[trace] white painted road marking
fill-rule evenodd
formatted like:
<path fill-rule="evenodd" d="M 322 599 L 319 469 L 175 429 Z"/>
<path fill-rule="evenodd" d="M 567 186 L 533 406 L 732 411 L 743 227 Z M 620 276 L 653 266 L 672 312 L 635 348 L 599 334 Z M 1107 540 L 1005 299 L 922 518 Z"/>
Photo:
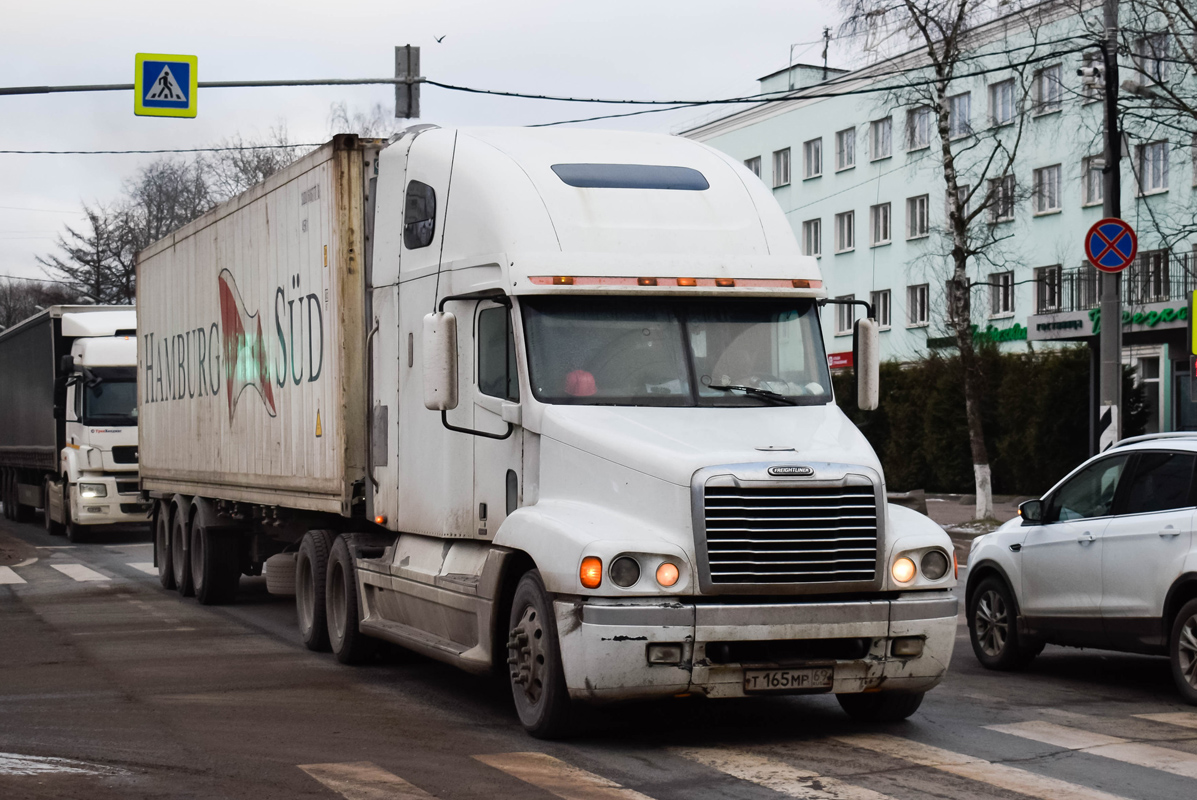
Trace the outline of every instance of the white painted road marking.
<path fill-rule="evenodd" d="M 573 766 L 549 755 L 537 752 L 474 755 L 473 758 L 566 800 L 653 800 L 647 796 L 633 790 L 624 788 L 615 782 Z"/>
<path fill-rule="evenodd" d="M 25 776 L 49 774 L 96 774 L 110 770 L 82 762 L 58 758 L 40 757 L 0 752 L 0 776 Z"/>
<path fill-rule="evenodd" d="M 153 562 L 129 562 L 128 566 L 150 575 L 156 576 L 158 575 L 158 571 Z"/>
<path fill-rule="evenodd" d="M 432 795 L 370 762 L 340 763 L 298 765 L 301 769 L 312 777 L 349 800 L 428 800 Z"/>
<path fill-rule="evenodd" d="M 996 764 L 977 758 L 885 734 L 861 734 L 833 738 L 851 746 L 870 750 L 1000 788 L 1043 800 L 1117 800 L 1118 796 L 1003 764 Z"/>
<path fill-rule="evenodd" d="M 1008 725 L 988 726 L 989 730 L 997 731 L 1067 749 L 1108 758 L 1130 764 L 1154 769 L 1189 778 L 1197 778 L 1197 755 L 1154 745 L 1144 744 L 1048 722 L 1033 721 Z"/>
<path fill-rule="evenodd" d="M 27 582 L 17 574 L 11 567 L 5 566 L 0 566 L 0 585 L 13 584 L 24 584 Z"/>
<path fill-rule="evenodd" d="M 721 748 L 702 748 L 698 749 L 674 749 L 672 752 L 737 778 L 757 784 L 787 796 L 809 800 L 893 800 L 888 796 L 863 787 L 856 786 L 806 770 L 800 769 L 780 760 L 740 750 Z"/>
<path fill-rule="evenodd" d="M 1188 728 L 1197 729 L 1197 712 L 1168 712 L 1170 713 L 1149 714 L 1133 715 L 1137 718 Z"/>
<path fill-rule="evenodd" d="M 99 581 L 108 581 L 112 579 L 81 564 L 50 564 L 51 567 L 76 581 L 82 582 Z"/>

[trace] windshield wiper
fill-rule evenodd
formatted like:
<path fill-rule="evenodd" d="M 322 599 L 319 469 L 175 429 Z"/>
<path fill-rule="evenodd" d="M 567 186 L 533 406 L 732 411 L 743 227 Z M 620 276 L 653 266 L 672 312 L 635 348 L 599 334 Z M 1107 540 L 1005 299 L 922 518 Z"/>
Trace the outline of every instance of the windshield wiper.
<path fill-rule="evenodd" d="M 769 390 L 740 385 L 722 385 L 708 384 L 707 388 L 725 391 L 729 391 L 738 390 L 752 396 L 773 401 L 785 405 L 794 406 L 799 404 L 793 399 L 779 393 Z"/>

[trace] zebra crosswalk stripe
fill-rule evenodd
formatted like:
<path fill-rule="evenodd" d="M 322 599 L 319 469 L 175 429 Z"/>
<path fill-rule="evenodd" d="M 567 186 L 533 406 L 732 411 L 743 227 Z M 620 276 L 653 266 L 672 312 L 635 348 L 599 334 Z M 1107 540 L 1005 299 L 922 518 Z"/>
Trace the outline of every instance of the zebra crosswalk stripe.
<path fill-rule="evenodd" d="M 129 562 L 127 566 L 147 574 L 155 576 L 158 576 L 158 571 L 153 562 Z"/>
<path fill-rule="evenodd" d="M 56 570 L 78 582 L 111 581 L 109 577 L 104 575 L 81 564 L 50 564 L 51 567 Z"/>
<path fill-rule="evenodd" d="M 566 800 L 653 800 L 647 796 L 622 786 L 615 782 L 573 766 L 549 755 L 537 752 L 518 752 L 488 755 L 474 755 L 475 759 Z"/>
<path fill-rule="evenodd" d="M 299 768 L 321 783 L 349 800 L 428 800 L 432 795 L 401 778 L 369 762 L 298 765 Z"/>
<path fill-rule="evenodd" d="M 7 585 L 24 584 L 27 582 L 10 567 L 6 566 L 0 566 L 0 585 Z"/>
<path fill-rule="evenodd" d="M 837 741 L 852 746 L 869 750 L 1003 789 L 1043 800 L 1124 800 L 1115 795 L 1006 765 L 992 762 L 894 736 L 882 734 L 860 734 L 832 737 Z"/>
<path fill-rule="evenodd" d="M 988 729 L 1063 748 L 1091 754 L 1188 778 L 1197 778 L 1197 755 L 1154 745 L 1133 742 L 1129 740 L 1041 721 L 1032 721 L 1006 725 L 988 726 Z"/>
<path fill-rule="evenodd" d="M 695 748 L 691 749 L 673 749 L 674 753 L 742 780 L 746 780 L 787 796 L 807 800 L 893 800 L 889 796 L 813 772 L 795 767 L 785 762 L 766 756 L 741 750 L 725 748 Z"/>
<path fill-rule="evenodd" d="M 1133 715 L 1137 718 L 1193 729 L 1197 729 L 1197 712 L 1167 712 L 1169 713 L 1147 714 Z"/>

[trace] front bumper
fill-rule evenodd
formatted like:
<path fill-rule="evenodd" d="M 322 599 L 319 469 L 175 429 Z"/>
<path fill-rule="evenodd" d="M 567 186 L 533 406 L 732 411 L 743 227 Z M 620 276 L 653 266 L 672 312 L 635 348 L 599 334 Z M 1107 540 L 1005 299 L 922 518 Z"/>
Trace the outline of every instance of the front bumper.
<path fill-rule="evenodd" d="M 565 677 L 572 698 L 597 702 L 661 697 L 694 692 L 711 697 L 744 697 L 755 693 L 744 691 L 744 671 L 760 669 L 827 667 L 833 669 L 832 687 L 822 690 L 837 693 L 873 691 L 927 691 L 944 677 L 954 647 L 957 624 L 957 599 L 947 592 L 916 592 L 894 600 L 804 603 L 695 604 L 675 600 L 617 601 L 557 599 L 555 606 Z M 732 661 L 716 653 L 762 651 L 739 643 L 763 643 L 784 650 L 790 645 L 818 647 L 856 639 L 862 653 L 853 657 L 794 657 Z M 682 644 L 682 660 L 669 664 L 649 664 L 647 651 L 652 644 Z M 901 636 L 923 640 L 921 655 L 906 657 L 892 655 L 892 640 Z"/>
<path fill-rule="evenodd" d="M 101 476 L 83 475 L 77 483 L 71 486 L 72 506 L 72 520 L 79 525 L 126 525 L 145 524 L 150 521 L 153 504 L 142 501 L 138 489 L 120 493 L 119 489 L 130 483 L 136 485 L 136 472 L 131 475 L 105 475 Z M 102 497 L 81 497 L 78 483 L 104 485 L 106 494 Z"/>

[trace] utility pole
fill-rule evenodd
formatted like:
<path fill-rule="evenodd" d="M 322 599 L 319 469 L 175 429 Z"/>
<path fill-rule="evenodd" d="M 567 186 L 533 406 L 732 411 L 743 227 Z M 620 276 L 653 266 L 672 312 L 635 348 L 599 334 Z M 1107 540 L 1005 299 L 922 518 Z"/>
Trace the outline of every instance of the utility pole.
<path fill-rule="evenodd" d="M 1121 350 L 1121 317 L 1120 274 L 1100 271 L 1100 396 L 1097 423 L 1099 452 L 1106 450 L 1121 438 L 1121 421 L 1120 417 L 1122 377 Z M 1118 0 L 1103 0 L 1105 36 L 1102 48 L 1104 58 L 1103 69 L 1105 104 L 1103 186 L 1103 217 L 1108 218 L 1121 218 L 1121 170 L 1122 140 L 1119 124 L 1117 103 L 1119 82 L 1118 71 Z"/>

